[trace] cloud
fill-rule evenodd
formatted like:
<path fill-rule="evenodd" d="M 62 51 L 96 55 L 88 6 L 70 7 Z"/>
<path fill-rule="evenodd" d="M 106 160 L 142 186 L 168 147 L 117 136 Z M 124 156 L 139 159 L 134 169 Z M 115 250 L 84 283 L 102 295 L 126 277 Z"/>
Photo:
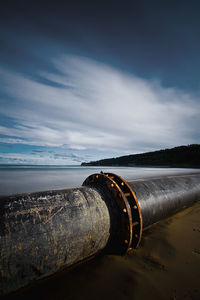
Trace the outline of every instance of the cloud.
<path fill-rule="evenodd" d="M 51 62 L 61 75 L 42 72 L 38 75 L 44 80 L 39 82 L 23 75 L 2 69 L 0 71 L 1 85 L 5 98 L 2 97 L 1 114 L 14 120 L 15 126 L 0 126 L 1 141 L 9 143 L 19 143 L 31 145 L 63 147 L 79 150 L 96 149 L 108 152 L 135 153 L 186 144 L 200 142 L 195 138 L 199 135 L 200 105 L 197 99 L 192 94 L 186 93 L 174 88 L 164 88 L 160 82 L 155 80 L 146 80 L 89 59 L 66 55 L 52 60 Z"/>
<path fill-rule="evenodd" d="M 46 165 L 61 165 L 80 164 L 84 159 L 84 157 L 77 154 L 76 155 L 72 154 L 62 153 L 64 154 L 58 153 L 50 154 L 47 152 L 36 150 L 34 150 L 33 153 L 8 153 L 0 152 L 0 163 L 6 163 L 23 164 Z"/>
<path fill-rule="evenodd" d="M 41 155 L 37 155 L 21 153 L 0 153 L 0 162 L 7 163 L 22 164 L 20 163 L 27 164 L 51 164 L 51 157 L 47 157 L 49 156 L 44 157 Z"/>

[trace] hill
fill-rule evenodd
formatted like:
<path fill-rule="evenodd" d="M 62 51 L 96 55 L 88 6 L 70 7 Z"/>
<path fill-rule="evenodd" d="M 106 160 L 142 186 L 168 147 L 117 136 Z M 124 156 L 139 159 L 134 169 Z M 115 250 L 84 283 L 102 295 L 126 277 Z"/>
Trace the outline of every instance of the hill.
<path fill-rule="evenodd" d="M 84 162 L 80 165 L 85 166 L 153 166 L 176 167 L 185 167 L 200 168 L 200 144 L 191 144 L 193 145 L 175 147 L 175 148 L 161 150 L 157 151 L 138 154 L 122 156 L 121 157 L 111 158 L 88 162 L 88 163 Z"/>

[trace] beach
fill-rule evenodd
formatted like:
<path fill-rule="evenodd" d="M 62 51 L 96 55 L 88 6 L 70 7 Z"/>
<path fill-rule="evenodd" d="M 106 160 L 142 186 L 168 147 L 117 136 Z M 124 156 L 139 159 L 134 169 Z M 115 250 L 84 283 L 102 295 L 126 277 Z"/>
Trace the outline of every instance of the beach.
<path fill-rule="evenodd" d="M 200 276 L 200 204 L 199 202 L 191 207 L 169 218 L 159 222 L 146 230 L 143 235 L 139 248 L 124 256 L 100 255 L 84 263 L 70 269 L 65 269 L 54 275 L 49 278 L 34 283 L 27 288 L 2 298 L 7 299 L 113 299 L 200 299 L 200 288 L 199 284 Z"/>
<path fill-rule="evenodd" d="M 86 261 L 68 269 L 64 269 L 52 276 L 33 283 L 27 287 L 9 295 L 2 297 L 4 299 L 46 299 L 50 300 L 57 299 L 158 299 L 200 299 L 200 293 L 199 283 L 200 277 L 200 201 L 191 207 L 167 219 L 161 221 L 155 224 L 144 231 L 141 242 L 138 249 L 131 251 L 125 256 L 119 256 L 100 254 Z M 136 178 L 142 178 L 167 175 L 172 174 L 179 174 L 197 172 L 200 170 L 186 169 L 158 168 L 137 168 L 119 167 L 101 168 L 93 167 L 65 166 L 61 167 L 55 166 L 48 167 L 42 166 L 14 166 L 6 167 L 2 166 L 0 170 L 1 184 L 1 194 L 6 194 L 40 190 L 80 185 L 88 175 L 95 173 L 99 173 L 101 170 L 116 173 L 128 180 Z"/>
<path fill-rule="evenodd" d="M 200 300 L 200 75 L 200 1 L 50 1 L 23 1 L 2 1 L 0 11 L 0 227 L 0 300 L 186 300 Z"/>

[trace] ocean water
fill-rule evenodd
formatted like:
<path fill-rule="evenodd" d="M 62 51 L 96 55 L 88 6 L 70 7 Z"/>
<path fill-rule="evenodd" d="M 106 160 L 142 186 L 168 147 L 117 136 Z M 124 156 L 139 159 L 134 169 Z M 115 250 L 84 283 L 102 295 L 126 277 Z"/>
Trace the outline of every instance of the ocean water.
<path fill-rule="evenodd" d="M 45 191 L 46 190 L 64 188 L 69 187 L 73 187 L 82 185 L 83 181 L 90 175 L 94 173 L 99 173 L 100 171 L 107 172 L 111 172 L 121 176 L 126 180 L 141 178 L 175 174 L 181 174 L 199 172 L 200 170 L 198 169 L 170 168 L 155 168 L 133 167 L 98 167 L 66 166 L 37 166 L 23 165 L 19 166 L 15 165 L 0 165 L 0 195 L 6 195 L 27 192 Z"/>

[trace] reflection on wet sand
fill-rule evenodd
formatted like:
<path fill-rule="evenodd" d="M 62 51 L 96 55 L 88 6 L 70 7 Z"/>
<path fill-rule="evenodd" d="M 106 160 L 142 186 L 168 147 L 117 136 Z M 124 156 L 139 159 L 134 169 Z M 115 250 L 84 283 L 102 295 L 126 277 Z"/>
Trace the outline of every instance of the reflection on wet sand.
<path fill-rule="evenodd" d="M 154 225 L 145 231 L 139 249 L 135 250 L 124 257 L 107 255 L 101 255 L 96 258 L 74 268 L 69 270 L 64 270 L 58 274 L 11 295 L 3 298 L 6 299 L 75 299 L 200 299 L 200 289 L 199 285 L 200 271 L 200 202 L 190 208 Z"/>

